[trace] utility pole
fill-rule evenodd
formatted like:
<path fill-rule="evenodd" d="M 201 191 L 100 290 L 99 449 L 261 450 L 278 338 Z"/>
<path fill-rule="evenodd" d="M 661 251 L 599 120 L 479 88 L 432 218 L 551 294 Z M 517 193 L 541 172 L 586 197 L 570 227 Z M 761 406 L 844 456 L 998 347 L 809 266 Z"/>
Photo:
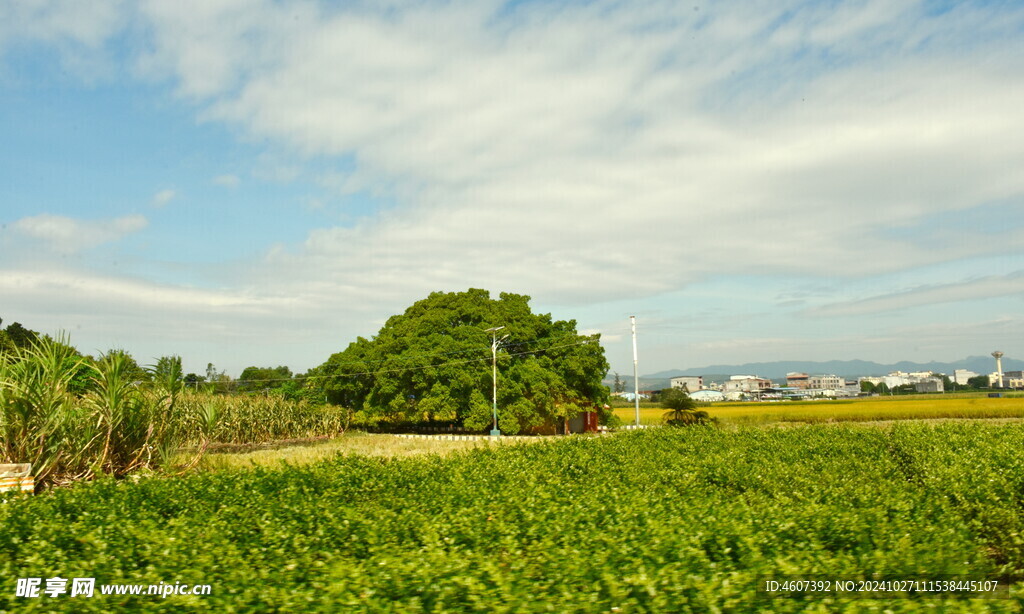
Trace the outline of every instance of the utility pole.
<path fill-rule="evenodd" d="M 492 332 L 492 400 L 493 422 L 493 427 L 490 433 L 491 437 L 497 437 L 502 434 L 498 428 L 497 415 L 496 390 L 496 352 L 499 341 L 496 336 L 497 331 L 504 329 L 504 326 L 489 328 L 484 332 Z M 507 338 L 506 334 L 502 339 Z"/>
<path fill-rule="evenodd" d="M 635 316 L 630 316 L 631 324 L 633 353 L 634 381 L 635 420 L 636 427 L 640 427 L 639 395 L 638 374 L 637 346 L 636 339 L 636 321 Z"/>

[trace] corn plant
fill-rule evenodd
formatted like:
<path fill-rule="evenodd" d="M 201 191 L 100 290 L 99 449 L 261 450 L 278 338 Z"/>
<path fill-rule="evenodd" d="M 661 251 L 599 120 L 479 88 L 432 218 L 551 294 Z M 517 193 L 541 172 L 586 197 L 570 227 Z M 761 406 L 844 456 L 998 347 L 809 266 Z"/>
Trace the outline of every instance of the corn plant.
<path fill-rule="evenodd" d="M 179 407 L 175 414 L 174 427 L 183 445 L 200 447 L 204 441 L 235 444 L 258 443 L 274 440 L 319 437 L 338 435 L 346 430 L 347 411 L 333 406 L 317 406 L 304 401 L 290 401 L 278 395 L 239 395 L 235 396 L 213 395 L 201 392 L 184 391 L 178 400 Z"/>
<path fill-rule="evenodd" d="M 153 428 L 151 403 L 130 376 L 131 361 L 127 354 L 113 353 L 104 359 L 93 381 L 93 390 L 84 398 L 84 404 L 90 411 L 91 421 L 99 432 L 100 441 L 93 444 L 96 448 L 93 469 L 116 475 L 122 475 L 148 464 L 147 451 Z"/>
<path fill-rule="evenodd" d="M 182 383 L 180 358 L 165 358 L 149 369 L 152 382 L 137 382 L 138 371 L 129 355 L 113 351 L 91 365 L 62 339 L 43 338 L 27 349 L 0 355 L 0 462 L 31 463 L 37 484 L 43 486 L 103 475 L 119 477 L 139 470 L 167 468 L 183 446 L 193 448 L 194 456 L 179 469 L 193 467 L 211 443 L 250 444 L 274 440 L 331 436 L 343 433 L 347 425 L 347 411 L 288 400 L 279 395 L 226 396 L 185 390 Z"/>
<path fill-rule="evenodd" d="M 59 473 L 74 454 L 75 445 L 81 443 L 82 431 L 75 431 L 80 415 L 69 387 L 81 364 L 73 349 L 61 336 L 56 341 L 44 337 L 29 347 L 10 353 L 0 354 L 0 453 L 5 463 L 31 463 L 37 483 L 48 481 L 52 475 Z"/>

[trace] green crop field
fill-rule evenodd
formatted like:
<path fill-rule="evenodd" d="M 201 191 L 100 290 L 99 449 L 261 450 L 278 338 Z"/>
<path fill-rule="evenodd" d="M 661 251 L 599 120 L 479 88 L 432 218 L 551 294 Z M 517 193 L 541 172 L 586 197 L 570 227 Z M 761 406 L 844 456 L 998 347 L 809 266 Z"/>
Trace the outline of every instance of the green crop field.
<path fill-rule="evenodd" d="M 819 595 L 769 599 L 757 594 L 758 580 L 813 576 L 839 581 L 872 578 L 931 580 L 951 577 L 1020 582 L 1024 579 L 1024 424 L 902 423 L 883 428 L 854 425 L 809 425 L 786 429 L 693 427 L 551 441 L 404 458 L 343 456 L 299 466 L 261 467 L 117 481 L 105 479 L 0 503 L 0 611 L 16 611 L 419 612 L 657 612 L 692 611 L 855 612 L 870 611 L 1017 612 L 1024 594 L 1019 584 L 1003 599 L 900 597 L 873 600 Z M 95 597 L 15 597 L 18 578 L 96 578 Z M 100 596 L 101 584 L 210 584 L 209 596 Z"/>
<path fill-rule="evenodd" d="M 917 419 L 1024 418 L 1024 397 L 991 398 L 976 395 L 924 395 L 901 397 L 874 397 L 846 400 L 713 403 L 701 408 L 722 422 L 737 424 L 760 424 L 778 422 L 819 422 L 912 420 Z M 660 424 L 665 410 L 647 403 L 640 408 L 641 424 Z M 626 425 L 635 422 L 635 410 L 631 407 L 615 407 L 614 412 Z"/>

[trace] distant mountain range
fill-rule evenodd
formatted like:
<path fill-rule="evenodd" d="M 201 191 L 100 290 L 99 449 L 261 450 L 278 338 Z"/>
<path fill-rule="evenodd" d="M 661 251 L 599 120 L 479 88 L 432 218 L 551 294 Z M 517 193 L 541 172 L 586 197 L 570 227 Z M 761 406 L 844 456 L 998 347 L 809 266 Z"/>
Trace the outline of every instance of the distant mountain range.
<path fill-rule="evenodd" d="M 705 381 L 726 381 L 733 375 L 753 375 L 774 380 L 784 380 L 787 373 L 800 372 L 811 374 L 832 374 L 851 379 L 863 376 L 885 375 L 894 371 L 914 372 L 929 371 L 951 375 L 957 369 L 966 369 L 985 375 L 995 371 L 995 360 L 990 356 L 971 356 L 960 361 L 919 363 L 904 361 L 892 364 L 885 364 L 860 360 L 815 362 L 811 361 L 782 361 L 749 363 L 738 365 L 714 365 L 698 368 L 664 371 L 640 376 L 640 389 L 653 390 L 669 387 L 671 378 L 683 375 L 704 376 Z M 1024 370 L 1024 360 L 1003 358 L 1003 371 Z M 627 383 L 626 390 L 633 390 L 632 375 L 620 374 L 620 379 Z M 612 372 L 606 382 L 615 380 Z"/>

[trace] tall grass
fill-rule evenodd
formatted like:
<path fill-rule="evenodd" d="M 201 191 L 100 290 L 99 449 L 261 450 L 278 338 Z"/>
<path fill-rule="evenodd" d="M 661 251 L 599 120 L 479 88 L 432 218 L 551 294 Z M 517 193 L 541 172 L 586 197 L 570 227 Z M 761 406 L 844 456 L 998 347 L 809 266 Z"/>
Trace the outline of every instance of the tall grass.
<path fill-rule="evenodd" d="M 82 424 L 82 411 L 69 390 L 71 381 L 81 363 L 70 346 L 58 338 L 57 342 L 45 341 L 18 352 L 0 354 L 0 448 L 4 463 L 31 463 L 37 484 L 49 481 L 53 475 L 74 473 L 81 470 L 81 453 L 75 450 L 82 437 L 90 437 L 94 431 L 88 423 Z"/>
<path fill-rule="evenodd" d="M 347 412 L 334 408 L 289 401 L 277 396 L 220 396 L 183 390 L 179 362 L 154 372 L 153 382 L 137 382 L 129 355 L 113 352 L 91 366 L 62 337 L 55 340 L 44 338 L 31 347 L 0 356 L 0 463 L 31 463 L 37 484 L 43 486 L 91 478 L 100 474 L 120 477 L 139 470 L 171 469 L 172 459 L 181 459 L 180 449 L 188 447 L 192 458 L 182 466 L 194 466 L 211 443 L 260 443 L 280 439 L 308 438 L 341 434 L 347 426 Z M 74 394 L 71 380 L 85 368 L 90 374 L 84 391 Z"/>
<path fill-rule="evenodd" d="M 347 429 L 348 413 L 339 407 L 314 405 L 304 401 L 290 401 L 278 395 L 214 395 L 202 392 L 186 391 L 179 395 L 174 425 L 176 436 L 183 446 L 201 446 L 204 441 L 235 444 L 257 443 L 283 439 L 310 438 L 341 434 Z"/>

